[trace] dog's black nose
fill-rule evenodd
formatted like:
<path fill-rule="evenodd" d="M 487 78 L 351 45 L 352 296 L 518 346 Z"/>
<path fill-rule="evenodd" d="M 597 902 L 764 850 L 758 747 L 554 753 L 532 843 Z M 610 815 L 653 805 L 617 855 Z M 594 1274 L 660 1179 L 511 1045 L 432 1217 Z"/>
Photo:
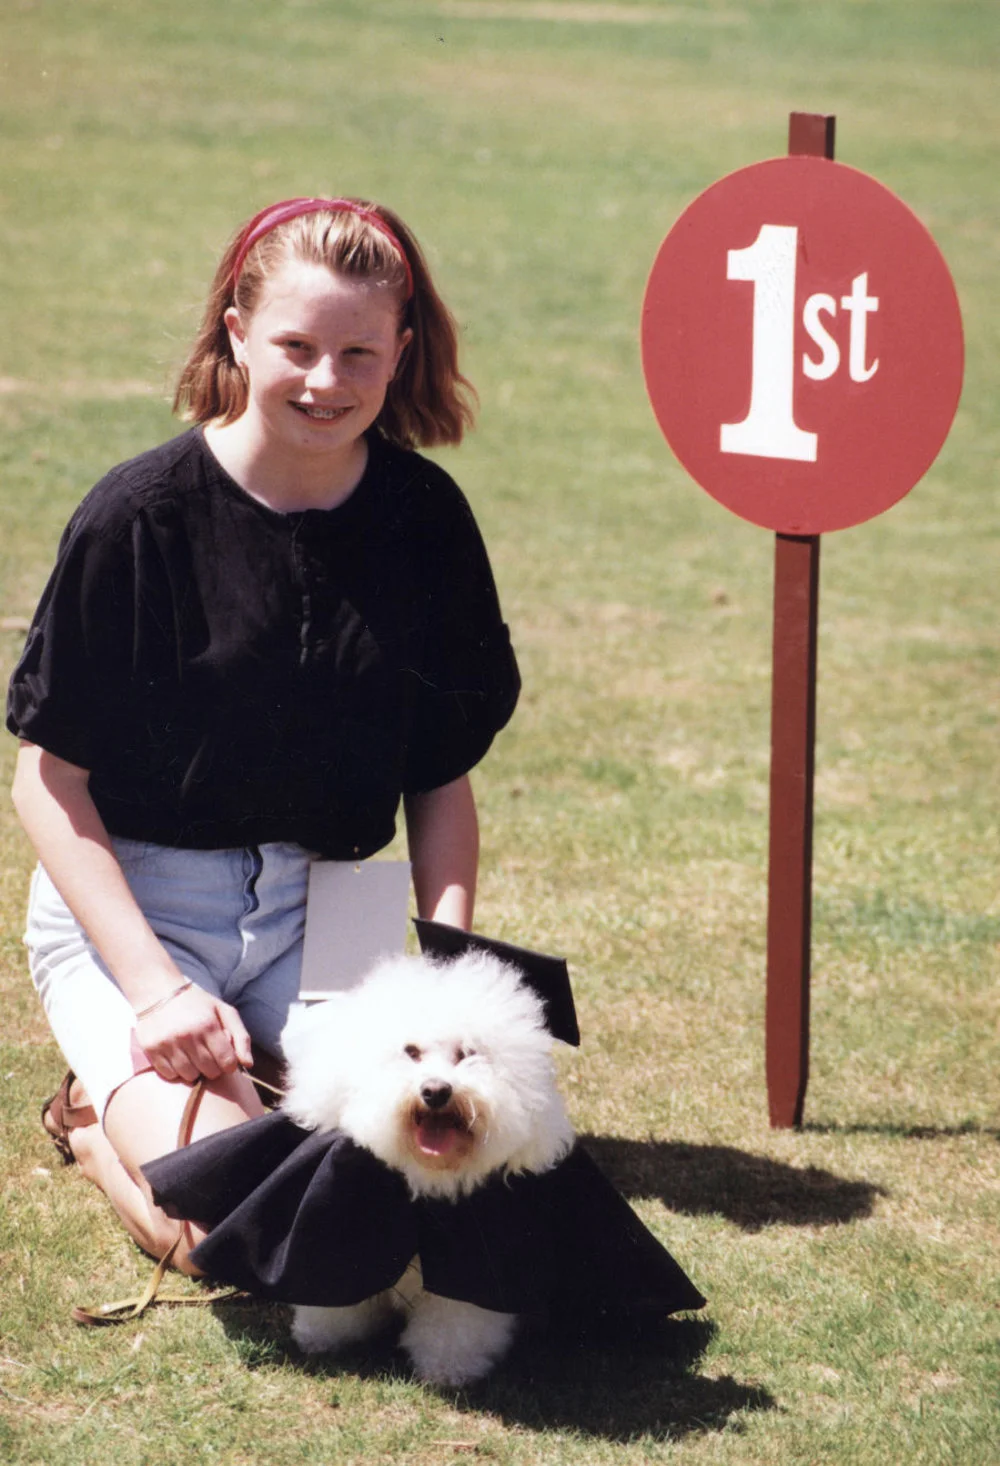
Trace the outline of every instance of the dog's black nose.
<path fill-rule="evenodd" d="M 452 1086 L 446 1082 L 438 1081 L 429 1081 L 420 1089 L 421 1098 L 426 1106 L 431 1109 L 439 1109 L 447 1105 L 452 1096 Z"/>

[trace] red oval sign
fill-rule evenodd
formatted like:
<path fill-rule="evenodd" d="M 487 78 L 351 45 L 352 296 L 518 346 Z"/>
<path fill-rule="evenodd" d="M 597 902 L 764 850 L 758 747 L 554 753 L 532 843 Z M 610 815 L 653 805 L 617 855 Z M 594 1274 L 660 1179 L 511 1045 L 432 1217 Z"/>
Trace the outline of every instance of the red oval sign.
<path fill-rule="evenodd" d="M 746 520 L 783 534 L 810 535 L 845 528 L 875 517 L 903 497 L 930 467 L 950 429 L 961 391 L 964 355 L 961 316 L 952 278 L 936 244 L 915 215 L 888 189 L 859 171 L 826 159 L 798 156 L 762 162 L 725 177 L 700 195 L 681 216 L 660 247 L 647 287 L 642 316 L 642 355 L 648 393 L 662 431 L 684 467 L 713 497 Z"/>

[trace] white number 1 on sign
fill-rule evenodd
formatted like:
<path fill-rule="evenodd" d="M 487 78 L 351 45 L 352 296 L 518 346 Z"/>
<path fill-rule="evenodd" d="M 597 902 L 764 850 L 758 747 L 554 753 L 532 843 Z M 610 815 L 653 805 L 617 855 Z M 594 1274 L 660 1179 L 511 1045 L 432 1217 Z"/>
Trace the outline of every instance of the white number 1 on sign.
<path fill-rule="evenodd" d="M 795 334 L 795 293 L 798 239 L 798 227 L 763 224 L 752 246 L 727 252 L 727 279 L 754 283 L 751 367 L 751 395 L 748 413 L 742 421 L 720 425 L 720 450 L 725 453 L 807 462 L 817 461 L 818 435 L 800 428 L 794 418 Z M 878 309 L 878 298 L 869 296 L 867 271 L 853 278 L 851 295 L 842 297 L 840 304 L 850 314 L 849 373 L 853 382 L 866 382 L 875 375 L 879 362 L 867 363 L 867 316 Z M 802 317 L 805 330 L 821 354 L 818 362 L 804 354 L 802 364 L 803 373 L 814 381 L 832 378 L 840 366 L 840 348 L 820 319 L 821 314 L 836 316 L 837 301 L 829 294 L 817 293 L 806 300 Z"/>

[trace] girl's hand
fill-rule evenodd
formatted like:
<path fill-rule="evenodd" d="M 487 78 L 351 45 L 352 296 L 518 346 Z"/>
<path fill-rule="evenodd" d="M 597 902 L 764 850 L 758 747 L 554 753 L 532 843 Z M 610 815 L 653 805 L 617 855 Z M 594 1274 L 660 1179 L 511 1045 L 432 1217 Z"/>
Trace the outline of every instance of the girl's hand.
<path fill-rule="evenodd" d="M 138 1020 L 136 1030 L 137 1041 L 151 1061 L 156 1072 L 166 1080 L 194 1083 L 200 1076 L 210 1080 L 252 1065 L 250 1038 L 236 1009 L 194 985 L 183 991 L 149 1016 Z"/>

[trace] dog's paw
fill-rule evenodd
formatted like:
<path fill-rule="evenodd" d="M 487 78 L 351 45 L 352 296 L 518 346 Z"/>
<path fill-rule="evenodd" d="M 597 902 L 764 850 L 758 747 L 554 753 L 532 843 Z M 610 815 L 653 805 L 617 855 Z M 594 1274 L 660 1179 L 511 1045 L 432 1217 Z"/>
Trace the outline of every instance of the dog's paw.
<path fill-rule="evenodd" d="M 399 1341 L 409 1357 L 415 1374 L 425 1382 L 450 1387 L 462 1387 L 483 1378 L 508 1351 L 517 1325 L 517 1316 L 479 1308 L 473 1305 L 424 1293 L 415 1304 L 409 1321 Z"/>
<path fill-rule="evenodd" d="M 368 1338 L 380 1331 L 391 1315 L 392 1309 L 385 1295 L 378 1295 L 357 1305 L 346 1307 L 295 1306 L 291 1331 L 293 1340 L 305 1354 L 336 1352 Z"/>

